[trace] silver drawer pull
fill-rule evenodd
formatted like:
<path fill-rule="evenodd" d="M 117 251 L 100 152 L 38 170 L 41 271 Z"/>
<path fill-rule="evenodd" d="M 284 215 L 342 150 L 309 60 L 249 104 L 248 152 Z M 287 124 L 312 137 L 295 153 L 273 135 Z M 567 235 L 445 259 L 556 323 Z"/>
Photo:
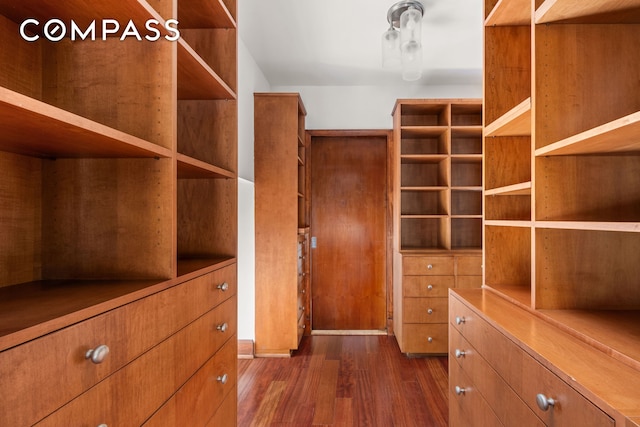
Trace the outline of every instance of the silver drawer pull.
<path fill-rule="evenodd" d="M 543 411 L 548 411 L 550 407 L 554 407 L 555 403 L 556 403 L 554 399 L 549 397 L 547 397 L 543 394 L 539 393 L 541 394 L 537 394 L 536 398 L 536 402 L 539 408 Z"/>
<path fill-rule="evenodd" d="M 228 325 L 225 321 L 225 323 L 221 324 L 216 327 L 217 330 L 221 332 L 226 332 L 227 328 L 228 330 Z"/>
<path fill-rule="evenodd" d="M 432 264 L 428 264 L 427 267 L 428 271 L 429 270 L 433 269 L 433 265 Z"/>
<path fill-rule="evenodd" d="M 459 386 L 456 386 L 455 389 L 455 393 L 458 395 L 465 395 L 466 391 L 466 389 Z"/>
<path fill-rule="evenodd" d="M 433 288 L 433 284 L 432 286 L 431 284 L 427 286 L 428 291 L 429 290 L 432 290 Z"/>
<path fill-rule="evenodd" d="M 105 423 L 101 424 L 97 427 L 108 427 L 107 424 L 103 424 Z"/>
<path fill-rule="evenodd" d="M 94 364 L 98 364 L 102 363 L 105 359 L 109 352 L 109 347 L 106 345 L 101 345 L 93 349 L 89 349 L 85 354 L 85 358 L 91 360 Z"/>
<path fill-rule="evenodd" d="M 428 315 L 433 314 L 433 310 L 434 309 L 430 308 L 427 310 L 427 313 L 430 314 Z"/>
<path fill-rule="evenodd" d="M 466 356 L 466 352 L 464 350 L 456 349 L 455 352 L 455 357 L 457 358 L 461 358 Z"/>
<path fill-rule="evenodd" d="M 433 338 L 432 337 L 428 337 L 427 340 L 430 344 L 431 343 L 433 342 Z"/>
<path fill-rule="evenodd" d="M 464 316 L 457 316 L 455 319 L 457 325 L 465 324 L 466 320 Z"/>
<path fill-rule="evenodd" d="M 228 290 L 229 288 L 229 284 L 226 282 L 223 283 L 218 285 L 217 284 L 217 289 L 218 289 L 224 292 Z"/>
<path fill-rule="evenodd" d="M 219 376 L 215 379 L 219 382 L 223 384 L 223 385 L 227 383 L 228 379 L 228 375 L 226 374 L 221 375 L 223 376 Z"/>

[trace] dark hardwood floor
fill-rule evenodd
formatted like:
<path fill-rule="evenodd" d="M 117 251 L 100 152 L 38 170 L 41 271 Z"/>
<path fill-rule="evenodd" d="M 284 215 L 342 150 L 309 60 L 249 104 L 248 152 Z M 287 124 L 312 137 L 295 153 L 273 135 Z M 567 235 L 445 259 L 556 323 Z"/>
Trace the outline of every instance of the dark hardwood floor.
<path fill-rule="evenodd" d="M 446 426 L 448 422 L 448 361 L 446 357 L 408 358 L 401 354 L 394 337 L 384 336 L 315 336 L 303 338 L 300 349 L 290 358 L 260 358 L 238 361 L 238 426 L 406 426 L 435 427 Z"/>

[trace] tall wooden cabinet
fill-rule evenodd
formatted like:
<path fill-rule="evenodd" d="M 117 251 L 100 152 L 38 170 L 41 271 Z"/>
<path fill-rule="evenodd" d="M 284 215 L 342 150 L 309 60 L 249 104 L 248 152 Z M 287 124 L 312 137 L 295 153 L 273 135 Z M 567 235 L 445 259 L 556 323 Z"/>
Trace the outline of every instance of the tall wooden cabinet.
<path fill-rule="evenodd" d="M 609 419 L 595 425 L 638 425 L 640 418 L 640 394 L 625 384 L 638 382 L 640 367 L 639 323 L 640 301 L 638 250 L 640 246 L 640 163 L 638 137 L 638 118 L 640 114 L 640 58 L 636 48 L 640 39 L 640 2 L 548 0 L 544 1 L 486 0 L 485 5 L 484 127 L 485 249 L 484 291 L 457 294 L 456 299 L 476 318 L 484 318 L 506 336 L 513 347 L 563 380 L 560 388 L 545 380 L 536 383 L 536 390 L 525 390 L 524 400 L 536 398 L 531 393 L 551 397 L 560 403 L 537 414 L 545 422 L 555 413 L 556 425 L 586 425 L 574 418 L 560 422 L 563 416 L 595 407 Z M 518 390 L 520 379 L 502 376 L 505 390 Z M 452 387 L 451 399 L 464 414 L 465 395 L 456 395 Z M 471 346 L 494 367 L 506 360 L 491 361 L 490 356 L 470 342 Z M 562 390 L 565 385 L 587 399 L 573 399 Z M 580 360 L 598 360 L 590 365 L 576 361 L 571 349 L 580 349 Z M 452 364 L 451 372 L 456 373 L 461 363 Z M 506 319 L 502 312 L 512 313 L 513 319 Z"/>
<path fill-rule="evenodd" d="M 447 353 L 447 292 L 450 287 L 481 287 L 482 211 L 482 102 L 474 99 L 402 99 L 397 101 L 393 113 L 394 121 L 395 167 L 394 188 L 394 332 L 401 350 L 406 353 Z"/>
<path fill-rule="evenodd" d="M 254 98 L 254 140 L 256 249 L 256 326 L 255 356 L 289 356 L 291 351 L 297 349 L 302 336 L 309 330 L 310 315 L 308 282 L 309 278 L 309 262 L 308 253 L 309 243 L 308 198 L 307 141 L 305 131 L 306 110 L 298 93 L 255 93 Z"/>
<path fill-rule="evenodd" d="M 198 0 L 155 1 L 152 5 L 143 0 L 41 2 L 0 0 L 0 233 L 0 389 L 0 425 L 176 425 L 205 425 L 215 419 L 218 425 L 236 425 L 237 110 L 236 0 L 220 0 L 204 3 Z M 156 22 L 162 36 L 156 41 L 121 36 L 130 19 L 144 38 L 147 22 Z M 95 40 L 71 40 L 71 20 L 83 30 L 97 19 Z M 117 20 L 121 27 L 119 34 L 102 39 L 100 18 Z M 67 32 L 62 41 L 50 42 L 41 31 L 53 17 L 66 24 L 47 27 L 56 35 Z M 164 25 L 171 18 L 179 20 L 180 40 L 167 40 Z M 40 37 L 31 43 L 20 37 L 20 25 L 30 17 L 27 35 Z"/>

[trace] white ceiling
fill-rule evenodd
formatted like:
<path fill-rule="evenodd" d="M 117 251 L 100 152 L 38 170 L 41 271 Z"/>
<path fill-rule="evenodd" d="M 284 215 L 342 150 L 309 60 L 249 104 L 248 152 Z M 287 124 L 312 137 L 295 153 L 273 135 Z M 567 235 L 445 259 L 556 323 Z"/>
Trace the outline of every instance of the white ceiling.
<path fill-rule="evenodd" d="M 381 66 L 381 35 L 388 28 L 387 11 L 397 0 L 239 0 L 239 29 L 240 37 L 272 86 L 319 86 L 396 85 L 403 84 L 399 71 L 383 70 Z M 418 84 L 437 85 L 482 84 L 482 27 L 483 13 L 481 0 L 421 0 L 425 7 L 423 22 L 423 52 L 424 70 L 422 79 Z"/>

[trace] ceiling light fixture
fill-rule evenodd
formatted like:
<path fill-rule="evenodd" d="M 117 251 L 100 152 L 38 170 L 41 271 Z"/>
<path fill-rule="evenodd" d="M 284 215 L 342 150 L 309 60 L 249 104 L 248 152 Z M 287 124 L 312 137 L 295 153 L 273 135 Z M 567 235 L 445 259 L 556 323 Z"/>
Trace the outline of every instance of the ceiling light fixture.
<path fill-rule="evenodd" d="M 420 79 L 422 72 L 422 56 L 421 21 L 424 14 L 424 7 L 420 1 L 401 1 L 391 6 L 386 16 L 390 26 L 382 35 L 382 60 L 384 68 L 392 68 L 401 66 L 403 79 L 407 81 L 414 81 Z"/>

